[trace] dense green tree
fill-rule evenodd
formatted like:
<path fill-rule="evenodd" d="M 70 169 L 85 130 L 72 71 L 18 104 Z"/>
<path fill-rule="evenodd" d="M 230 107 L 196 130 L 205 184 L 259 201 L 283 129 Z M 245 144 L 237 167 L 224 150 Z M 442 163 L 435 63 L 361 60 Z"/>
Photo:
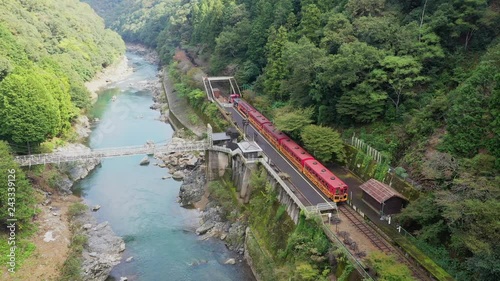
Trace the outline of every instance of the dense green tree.
<path fill-rule="evenodd" d="M 345 151 L 344 144 L 341 138 L 339 133 L 330 128 L 316 125 L 309 125 L 304 127 L 301 133 L 301 138 L 304 144 L 305 148 L 309 151 L 319 160 L 323 162 L 327 162 L 333 159 L 340 162 L 343 162 L 345 158 Z"/>
<path fill-rule="evenodd" d="M 37 144 L 43 142 L 47 137 L 56 135 L 61 127 L 61 116 L 58 106 L 58 102 L 47 89 L 44 84 L 44 78 L 39 73 L 39 69 L 32 69 L 15 71 L 3 80 L 0 84 L 0 99 L 2 102 L 0 105 L 0 136 L 19 144 L 25 144 L 30 143 Z"/>
<path fill-rule="evenodd" d="M 317 66 L 320 61 L 325 55 L 325 51 L 315 46 L 310 40 L 303 36 L 297 43 L 289 42 L 287 43 L 283 52 L 283 57 L 290 73 L 284 85 L 283 89 L 290 94 L 290 100 L 293 104 L 305 106 L 311 105 L 314 101 L 318 101 L 322 99 L 321 93 L 318 91 L 317 76 Z"/>
<path fill-rule="evenodd" d="M 28 228 L 31 223 L 31 219 L 35 212 L 35 198 L 34 193 L 29 181 L 27 180 L 24 172 L 14 160 L 8 145 L 5 141 L 0 141 L 0 176 L 3 179 L 0 184 L 0 221 L 2 225 L 2 231 L 6 230 L 6 226 L 10 223 L 6 220 L 14 218 L 17 219 L 16 224 L 16 233 L 18 233 L 24 229 Z M 14 201 L 9 200 L 8 198 L 15 198 Z M 10 214 L 15 213 L 15 216 Z"/>
<path fill-rule="evenodd" d="M 304 109 L 300 108 L 295 109 L 288 106 L 287 107 L 277 108 L 273 113 L 274 117 L 273 122 L 278 129 L 285 132 L 290 133 L 293 137 L 298 137 L 301 130 L 306 126 L 312 123 L 313 108 L 308 108 Z"/>
<path fill-rule="evenodd" d="M 360 123 L 369 123 L 374 121 L 382 115 L 384 111 L 385 102 L 387 99 L 387 93 L 373 89 L 375 88 L 368 83 L 364 82 L 359 84 L 353 89 L 342 95 L 337 105 L 337 111 L 340 115 L 347 116 Z"/>
<path fill-rule="evenodd" d="M 346 11 L 353 17 L 368 16 L 378 16 L 382 15 L 386 2 L 386 0 L 348 0 L 348 1 L 345 7 Z"/>
<path fill-rule="evenodd" d="M 263 83 L 264 89 L 270 96 L 277 100 L 283 100 L 288 97 L 282 85 L 288 75 L 288 70 L 286 66 L 286 63 L 283 57 L 283 52 L 287 42 L 288 42 L 288 35 L 285 27 L 281 26 L 277 31 L 272 27 L 270 33 L 270 38 L 268 41 L 267 51 L 268 62 L 265 71 L 265 79 Z"/>
<path fill-rule="evenodd" d="M 499 81 L 500 76 L 496 70 L 498 67 L 498 58 L 500 58 L 500 44 L 496 44 L 484 57 L 479 66 L 475 69 L 470 77 L 466 80 L 454 91 L 449 94 L 450 106 L 447 113 L 447 134 L 445 138 L 445 145 L 448 150 L 456 154 L 468 157 L 472 157 L 482 149 L 486 149 L 492 152 L 496 157 L 500 157 L 498 145 L 500 127 L 498 121 L 498 110 L 500 91 Z"/>
<path fill-rule="evenodd" d="M 308 4 L 302 8 L 302 16 L 301 21 L 299 27 L 299 34 L 306 37 L 310 40 L 316 44 L 318 44 L 321 36 L 321 12 L 319 8 L 314 4 Z"/>
<path fill-rule="evenodd" d="M 380 62 L 382 69 L 375 69 L 371 74 L 373 83 L 378 83 L 381 89 L 388 92 L 388 96 L 394 105 L 397 113 L 400 105 L 404 96 L 410 96 L 414 94 L 412 88 L 419 83 L 425 81 L 425 77 L 420 75 L 422 67 L 420 63 L 414 58 L 410 56 L 387 56 Z"/>
<path fill-rule="evenodd" d="M 323 31 L 323 36 L 321 40 L 321 47 L 327 50 L 331 53 L 336 53 L 339 47 L 344 43 L 348 43 L 356 41 L 355 33 L 353 24 L 350 21 L 344 14 L 340 13 L 331 13 L 328 19 L 328 21 Z"/>

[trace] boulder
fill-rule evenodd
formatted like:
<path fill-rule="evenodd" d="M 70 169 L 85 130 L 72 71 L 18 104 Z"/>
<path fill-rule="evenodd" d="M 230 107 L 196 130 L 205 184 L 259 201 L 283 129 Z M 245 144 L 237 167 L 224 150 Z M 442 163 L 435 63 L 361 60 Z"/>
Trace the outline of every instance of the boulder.
<path fill-rule="evenodd" d="M 142 166 L 149 165 L 150 163 L 150 161 L 148 156 L 146 156 L 141 160 L 140 165 Z"/>
<path fill-rule="evenodd" d="M 97 211 L 102 207 L 100 205 L 97 205 L 93 206 L 91 210 L 95 212 L 96 211 Z"/>
<path fill-rule="evenodd" d="M 237 261 L 233 258 L 231 258 L 227 260 L 223 263 L 225 264 L 229 264 L 234 265 L 236 262 Z"/>
<path fill-rule="evenodd" d="M 198 228 L 197 228 L 195 232 L 199 235 L 202 235 L 206 233 L 215 226 L 213 222 L 205 222 L 203 225 Z"/>
<path fill-rule="evenodd" d="M 184 179 L 185 175 L 184 172 L 180 171 L 175 171 L 172 176 L 173 179 L 180 180 Z"/>
<path fill-rule="evenodd" d="M 127 258 L 126 261 L 127 262 L 131 262 L 133 259 L 132 255 L 131 257 Z"/>

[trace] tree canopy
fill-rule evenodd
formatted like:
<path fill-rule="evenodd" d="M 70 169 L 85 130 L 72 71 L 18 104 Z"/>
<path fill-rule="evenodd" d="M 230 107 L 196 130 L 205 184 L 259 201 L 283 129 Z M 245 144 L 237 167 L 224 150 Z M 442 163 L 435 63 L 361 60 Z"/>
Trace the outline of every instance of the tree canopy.
<path fill-rule="evenodd" d="M 79 109 L 86 109 L 90 104 L 90 96 L 83 83 L 91 79 L 100 70 L 115 61 L 124 51 L 124 44 L 119 35 L 104 27 L 104 23 L 89 6 L 74 0 L 50 1 L 34 0 L 36 1 L 3 1 L 0 18 L 0 139 L 23 145 L 31 143 L 35 145 L 42 142 L 47 138 L 64 134 L 70 129 L 70 121 L 79 113 Z"/>

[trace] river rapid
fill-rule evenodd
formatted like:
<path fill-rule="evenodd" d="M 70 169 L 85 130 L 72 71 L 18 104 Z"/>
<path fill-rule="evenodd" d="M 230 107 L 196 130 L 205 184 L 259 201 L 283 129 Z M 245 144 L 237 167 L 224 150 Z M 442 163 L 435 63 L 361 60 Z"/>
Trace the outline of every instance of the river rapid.
<path fill-rule="evenodd" d="M 243 258 L 227 250 L 223 242 L 213 239 L 203 241 L 193 232 L 199 225 L 199 211 L 184 209 L 176 202 L 181 183 L 171 179 L 161 180 L 167 174 L 167 170 L 154 165 L 155 159 L 150 166 L 138 166 L 144 155 L 103 159 L 101 167 L 96 169 L 92 174 L 80 182 L 79 187 L 88 206 L 100 205 L 101 209 L 94 214 L 99 222 L 108 221 L 116 234 L 124 238 L 126 246 L 122 262 L 112 270 L 110 280 L 119 280 L 124 275 L 128 280 L 161 281 L 202 280 L 213 281 L 236 280 L 248 281 L 255 280 L 249 268 L 244 261 L 235 265 L 224 265 L 227 258 L 234 258 L 238 261 Z M 100 148 L 139 145 L 144 145 L 147 141 L 162 142 L 168 141 L 172 136 L 173 130 L 169 124 L 158 121 L 159 113 L 148 108 L 152 103 L 152 93 L 147 85 L 157 81 L 157 65 L 148 62 L 140 55 L 127 52 L 128 63 L 132 66 L 133 72 L 120 81 L 111 84 L 101 92 L 90 116 L 99 119 L 89 139 L 90 148 Z M 131 262 L 125 262 L 128 257 L 133 257 Z"/>

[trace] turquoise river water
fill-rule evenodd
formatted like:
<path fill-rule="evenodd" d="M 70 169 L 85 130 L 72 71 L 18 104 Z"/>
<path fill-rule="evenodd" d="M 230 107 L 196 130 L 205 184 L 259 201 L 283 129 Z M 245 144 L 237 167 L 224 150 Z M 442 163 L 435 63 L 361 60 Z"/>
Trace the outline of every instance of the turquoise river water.
<path fill-rule="evenodd" d="M 110 280 L 120 280 L 120 276 L 127 276 L 128 280 L 159 281 L 196 281 L 255 280 L 245 262 L 229 265 L 223 264 L 227 259 L 233 257 L 239 261 L 240 257 L 227 250 L 223 242 L 213 239 L 202 241 L 194 232 L 199 223 L 198 211 L 181 208 L 176 201 L 181 183 L 171 179 L 162 180 L 162 176 L 167 175 L 167 170 L 153 165 L 138 166 L 144 155 L 104 159 L 101 166 L 79 184 L 84 199 L 88 205 L 102 205 L 101 209 L 94 214 L 99 222 L 108 221 L 117 235 L 123 237 L 126 243 L 123 260 L 133 255 L 133 261 L 129 263 L 124 261 L 113 269 Z M 171 126 L 156 120 L 159 116 L 159 112 L 148 109 L 152 102 L 151 92 L 145 87 L 145 82 L 157 79 L 157 66 L 147 62 L 141 56 L 127 52 L 129 63 L 135 69 L 132 74 L 102 91 L 91 115 L 100 119 L 93 131 L 88 144 L 93 148 L 143 145 L 149 140 L 160 142 L 170 139 L 173 132 Z M 116 96 L 116 100 L 112 101 L 112 96 Z"/>

